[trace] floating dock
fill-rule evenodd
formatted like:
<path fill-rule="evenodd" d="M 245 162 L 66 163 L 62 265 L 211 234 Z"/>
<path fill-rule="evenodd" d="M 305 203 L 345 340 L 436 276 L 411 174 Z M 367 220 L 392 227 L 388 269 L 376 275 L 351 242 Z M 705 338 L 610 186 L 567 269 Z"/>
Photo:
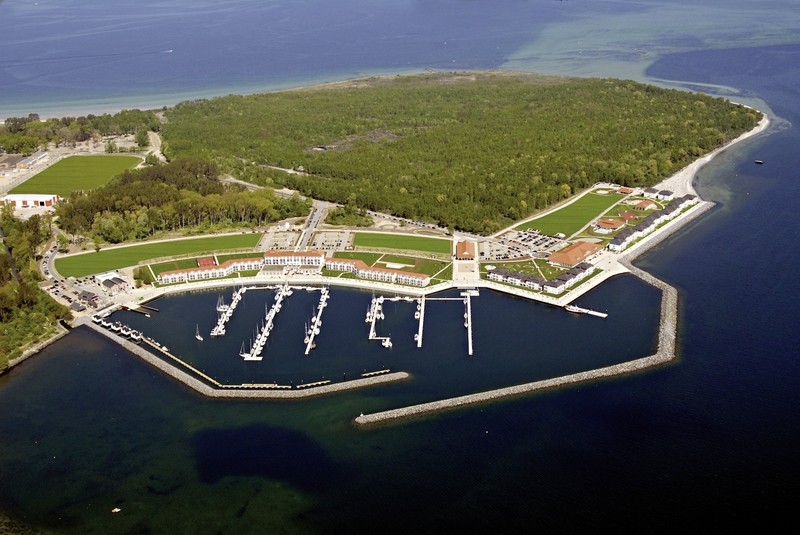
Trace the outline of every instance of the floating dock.
<path fill-rule="evenodd" d="M 418 320 L 418 332 L 414 337 L 418 348 L 422 348 L 423 338 L 424 319 L 425 309 L 425 296 L 423 295 L 418 301 L 417 307 L 417 311 L 415 312 L 415 316 Z"/>
<path fill-rule="evenodd" d="M 461 292 L 460 296 L 464 297 L 465 308 L 465 312 L 464 316 L 465 320 L 464 325 L 467 330 L 468 352 L 469 357 L 473 355 L 473 346 L 472 325 L 471 302 L 471 298 L 473 295 L 477 295 L 477 290 L 470 290 Z"/>
<path fill-rule="evenodd" d="M 242 286 L 242 287 L 233 292 L 232 300 L 230 304 L 225 305 L 222 299 L 218 300 L 216 309 L 218 313 L 218 318 L 217 323 L 209 334 L 213 337 L 226 335 L 225 325 L 232 316 L 235 309 L 241 300 L 248 287 Z"/>
<path fill-rule="evenodd" d="M 566 305 L 565 308 L 567 311 L 578 314 L 585 314 L 594 316 L 602 318 L 607 318 L 608 314 L 604 312 L 595 311 L 590 309 L 579 307 L 575 305 Z"/>
<path fill-rule="evenodd" d="M 261 330 L 257 335 L 249 351 L 240 353 L 240 356 L 246 361 L 259 361 L 263 359 L 261 354 L 273 327 L 274 323 L 274 318 L 281 309 L 283 299 L 291 294 L 292 290 L 286 284 L 277 290 L 275 297 L 275 302 L 271 308 L 266 312 L 264 324 Z"/>
<path fill-rule="evenodd" d="M 366 322 L 370 323 L 369 340 L 381 340 L 381 345 L 390 350 L 392 346 L 392 342 L 390 337 L 377 336 L 376 331 L 376 321 L 385 317 L 382 309 L 382 305 L 385 299 L 382 295 L 378 297 L 373 296 L 365 320 Z M 399 300 L 399 297 L 395 299 L 393 298 L 390 300 Z"/>
<path fill-rule="evenodd" d="M 315 336 L 319 334 L 322 324 L 321 317 L 324 310 L 327 305 L 327 301 L 330 296 L 328 288 L 324 287 L 321 290 L 321 294 L 319 303 L 317 307 L 316 313 L 312 319 L 311 325 L 307 332 L 304 340 L 306 343 L 305 354 L 308 355 L 311 350 L 316 347 L 314 340 Z"/>

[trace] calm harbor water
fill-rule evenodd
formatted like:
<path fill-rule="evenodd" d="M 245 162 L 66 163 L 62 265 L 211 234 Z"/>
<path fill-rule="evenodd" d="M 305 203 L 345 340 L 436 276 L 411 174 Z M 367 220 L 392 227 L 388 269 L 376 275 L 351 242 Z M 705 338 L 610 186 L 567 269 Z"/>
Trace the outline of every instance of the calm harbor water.
<path fill-rule="evenodd" d="M 411 394 L 425 388 L 426 397 L 415 397 L 415 402 L 428 401 L 557 376 L 631 360 L 654 352 L 661 292 L 631 277 L 621 277 L 604 285 L 600 292 L 579 302 L 602 304 L 611 316 L 605 320 L 589 316 L 575 316 L 560 309 L 486 290 L 472 300 L 474 353 L 484 358 L 469 358 L 464 320 L 465 308 L 458 291 L 443 292 L 426 301 L 423 347 L 418 349 L 414 339 L 418 326 L 415 302 L 383 302 L 384 319 L 376 323 L 376 335 L 392 337 L 392 350 L 381 347 L 379 340 L 368 340 L 369 325 L 363 320 L 373 294 L 365 291 L 334 289 L 322 316 L 323 326 L 315 339 L 317 347 L 306 357 L 304 335 L 319 299 L 319 291 L 296 290 L 284 300 L 260 362 L 244 362 L 238 355 L 242 348 L 249 349 L 255 330 L 263 326 L 266 307 L 273 305 L 275 290 L 248 290 L 227 325 L 225 337 L 213 338 L 208 334 L 216 319 L 215 308 L 219 295 L 229 299 L 231 290 L 198 292 L 160 299 L 150 304 L 160 310 L 149 318 L 135 312 L 116 312 L 112 317 L 159 341 L 192 366 L 226 384 L 257 383 L 299 384 L 323 380 L 337 381 L 356 378 L 362 373 L 385 369 L 409 372 L 415 376 L 408 389 Z M 195 340 L 195 324 L 204 336 L 203 342 Z M 627 332 L 632 323 L 638 324 L 635 331 Z M 639 303 L 635 308 L 628 305 L 626 301 Z M 436 301 L 443 297 L 458 300 Z"/>
<path fill-rule="evenodd" d="M 613 362 L 652 351 L 658 293 L 630 277 L 616 278 L 579 300 L 581 304 L 611 312 L 607 321 L 573 316 L 555 309 L 486 292 L 475 300 L 476 357 L 466 358 L 462 305 L 453 302 L 427 317 L 424 349 L 413 348 L 413 310 L 389 306 L 385 327 L 397 343 L 391 352 L 367 343 L 364 315 L 370 294 L 335 290 L 326 313 L 317 351 L 302 357 L 301 332 L 318 294 L 290 296 L 258 372 L 248 369 L 234 356 L 264 310 L 253 293 L 214 352 L 196 351 L 194 324 L 210 329 L 218 291 L 160 300 L 160 313 L 151 319 L 130 315 L 150 335 L 225 377 L 310 380 L 381 366 L 413 372 L 411 382 L 290 403 L 209 400 L 196 395 L 88 329 L 79 329 L 0 379 L 0 511 L 23 522 L 61 533 L 164 533 L 363 532 L 381 526 L 393 531 L 514 530 L 562 531 L 609 526 L 628 531 L 762 527 L 791 517 L 799 488 L 797 407 L 800 402 L 797 323 L 793 311 L 800 284 L 793 265 L 800 242 L 794 221 L 798 196 L 800 81 L 797 11 L 790 2 L 750 2 L 705 0 L 687 4 L 674 0 L 649 8 L 645 2 L 454 2 L 347 3 L 373 15 L 338 35 L 316 31 L 304 34 L 316 51 L 350 50 L 306 71 L 276 70 L 275 79 L 309 80 L 369 69 L 399 70 L 403 38 L 388 38 L 386 17 L 406 16 L 411 68 L 432 64 L 440 56 L 439 35 L 461 35 L 460 45 L 476 67 L 513 66 L 543 70 L 672 80 L 767 106 L 776 118 L 771 132 L 727 151 L 698 174 L 699 191 L 719 207 L 641 259 L 637 264 L 678 287 L 681 296 L 680 357 L 674 364 L 649 372 L 369 429 L 354 429 L 350 420 L 357 414 Z M 104 32 L 94 30 L 94 42 L 117 43 L 126 28 L 147 28 L 159 4 L 123 4 L 118 17 L 106 16 Z M 19 65 L 9 65 L 7 36 L 0 37 L 0 106 L 27 111 L 38 97 L 9 96 L 9 76 L 23 81 Z M 42 100 L 60 106 L 58 85 L 81 84 L 77 71 L 89 77 L 90 66 L 67 73 L 59 81 L 38 73 L 22 85 L 41 79 Z M 228 77 L 194 67 L 197 77 L 167 90 L 182 94 L 228 85 Z M 182 34 L 229 35 L 230 25 L 194 27 L 188 17 Z M 251 57 L 241 56 L 240 70 L 252 73 L 254 85 L 271 83 Z M 0 14 L 29 15 L 34 5 L 0 1 Z M 26 19 L 28 43 L 46 40 L 36 18 Z M 320 3 L 265 3 L 276 9 L 313 11 Z M 353 42 L 363 37 L 372 49 L 350 63 Z M 107 77 L 110 96 L 127 78 L 118 73 Z M 178 54 L 180 37 L 171 44 L 143 39 Z M 78 25 L 52 33 L 83 38 Z M 255 40 L 253 27 L 241 30 L 242 42 Z M 230 15 L 255 3 L 234 1 Z M 580 6 L 581 12 L 564 13 L 565 5 Z M 630 32 L 609 31 L 630 23 Z"/>

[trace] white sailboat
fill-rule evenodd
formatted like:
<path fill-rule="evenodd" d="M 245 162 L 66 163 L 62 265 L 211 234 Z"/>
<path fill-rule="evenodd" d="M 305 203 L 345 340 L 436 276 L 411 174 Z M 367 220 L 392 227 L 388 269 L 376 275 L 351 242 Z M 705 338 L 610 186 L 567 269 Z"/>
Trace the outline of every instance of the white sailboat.
<path fill-rule="evenodd" d="M 196 331 L 195 338 L 199 341 L 203 341 L 203 337 L 200 335 L 199 328 L 199 327 L 196 323 Z"/>
<path fill-rule="evenodd" d="M 219 312 L 225 312 L 229 309 L 229 305 L 225 303 L 224 299 L 222 295 L 219 295 L 217 304 L 216 309 Z"/>

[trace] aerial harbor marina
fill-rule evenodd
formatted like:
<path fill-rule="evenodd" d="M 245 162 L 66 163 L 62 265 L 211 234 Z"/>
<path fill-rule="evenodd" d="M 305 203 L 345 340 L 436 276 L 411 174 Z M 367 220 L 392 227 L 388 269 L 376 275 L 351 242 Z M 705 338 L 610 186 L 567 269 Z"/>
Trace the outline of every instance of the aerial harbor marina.
<path fill-rule="evenodd" d="M 387 368 L 384 361 L 359 370 L 343 363 L 340 378 L 334 379 L 321 370 L 314 378 L 314 363 L 303 370 L 304 377 L 283 376 L 283 381 L 267 380 L 266 375 L 281 376 L 274 363 L 274 336 L 285 337 L 291 331 L 302 343 L 296 352 L 312 359 L 329 337 L 323 336 L 323 313 L 339 292 L 330 288 L 359 288 L 371 295 L 365 318 L 367 340 L 380 343 L 372 351 L 392 351 L 399 337 L 385 328 L 386 304 L 413 303 L 413 345 L 422 350 L 426 316 L 439 315 L 437 303 L 462 302 L 463 322 L 465 355 L 470 358 L 488 358 L 475 350 L 474 309 L 480 302 L 481 290 L 511 294 L 597 322 L 608 318 L 608 312 L 580 306 L 580 297 L 607 280 L 629 272 L 662 291 L 656 353 L 609 366 L 583 370 L 578 373 L 504 387 L 378 413 L 353 415 L 355 424 L 365 425 L 599 378 L 632 373 L 669 362 L 675 357 L 677 326 L 677 296 L 671 286 L 631 266 L 630 261 L 714 206 L 697 198 L 690 184 L 698 169 L 713 157 L 709 154 L 654 188 L 625 188 L 612 184 L 598 184 L 539 218 L 552 217 L 593 196 L 610 198 L 607 208 L 576 227 L 587 229 L 595 218 L 596 234 L 608 239 L 606 247 L 595 246 L 596 239 L 566 240 L 536 233 L 530 238 L 535 219 L 485 238 L 464 234 L 431 233 L 448 244 L 452 278 L 431 280 L 430 276 L 399 270 L 407 261 L 385 249 L 379 253 L 389 261 L 371 266 L 358 259 L 358 230 L 328 253 L 307 247 L 312 235 L 319 242 L 327 230 L 318 227 L 319 215 L 315 212 L 295 228 L 296 243 L 289 241 L 283 249 L 260 249 L 261 258 L 249 253 L 224 261 L 219 253 L 196 258 L 196 266 L 172 270 L 159 267 L 173 265 L 173 260 L 150 260 L 146 266 L 161 284 L 126 289 L 109 297 L 101 310 L 88 309 L 76 320 L 126 346 L 137 345 L 132 352 L 202 394 L 210 397 L 277 398 L 315 396 L 414 378 L 398 363 L 396 369 Z M 157 300 L 186 292 L 207 292 L 217 297 L 207 315 L 215 319 L 206 339 L 197 322 L 194 329 L 195 346 L 184 349 L 192 354 L 177 353 L 168 349 L 176 343 L 148 336 L 148 325 L 158 324 L 164 313 Z M 557 269 L 548 281 L 528 276 L 498 266 L 513 266 L 526 257 L 547 259 Z M 280 311 L 315 292 L 320 296 L 300 325 L 284 326 Z M 233 379 L 216 376 L 212 360 L 240 360 L 249 366 Z M 628 216 L 610 237 L 600 224 L 628 214 L 645 206 L 645 214 Z M 115 318 L 121 314 L 127 319 L 136 309 L 146 312 L 133 329 Z M 262 310 L 255 323 L 244 329 L 243 307 L 251 318 L 254 308 Z M 732 143 L 764 131 L 768 124 L 766 116 L 757 127 Z M 268 246 L 275 229 L 270 229 L 257 241 Z M 232 325 L 237 333 L 247 333 L 241 339 L 229 340 Z M 58 258 L 53 269 L 57 269 L 69 257 Z M 395 230 L 382 236 L 403 236 Z M 348 331 L 346 338 L 358 336 L 357 331 Z M 355 277 L 341 276 L 353 272 Z"/>
<path fill-rule="evenodd" d="M 792 521 L 800 482 L 796 452 L 800 427 L 793 416 L 800 399 L 793 300 L 798 291 L 792 255 L 800 246 L 796 222 L 800 65 L 800 16 L 790 0 L 660 0 L 481 2 L 256 2 L 22 2 L 0 1 L 0 203 L 0 405 L 0 533 L 315 533 L 519 531 L 576 532 L 609 528 L 623 532 L 739 530 Z"/>

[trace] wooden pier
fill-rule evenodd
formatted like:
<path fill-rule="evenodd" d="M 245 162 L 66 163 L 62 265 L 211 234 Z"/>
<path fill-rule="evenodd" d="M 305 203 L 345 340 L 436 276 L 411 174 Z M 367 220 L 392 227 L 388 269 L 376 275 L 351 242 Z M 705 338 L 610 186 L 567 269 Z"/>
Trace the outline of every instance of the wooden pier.
<path fill-rule="evenodd" d="M 415 315 L 419 321 L 417 334 L 415 335 L 415 339 L 418 348 L 422 348 L 423 338 L 424 319 L 425 309 L 425 296 L 423 295 L 418 301 L 417 307 L 417 311 Z"/>
<path fill-rule="evenodd" d="M 316 314 L 313 318 L 311 325 L 306 334 L 305 340 L 306 344 L 305 353 L 307 356 L 315 346 L 314 340 L 316 335 L 320 333 L 320 329 L 322 324 L 321 317 L 324 310 L 327 305 L 327 301 L 330 295 L 328 288 L 324 287 L 321 290 L 321 294 L 319 303 L 317 307 Z"/>
<path fill-rule="evenodd" d="M 391 337 L 378 336 L 376 332 L 376 321 L 379 319 L 384 319 L 384 315 L 382 305 L 385 299 L 383 296 L 375 297 L 373 295 L 365 320 L 366 322 L 370 323 L 369 340 L 381 340 L 381 345 L 386 348 L 391 349 L 392 345 Z M 391 300 L 396 300 L 392 298 Z"/>
<path fill-rule="evenodd" d="M 473 355 L 473 347 L 472 324 L 471 302 L 471 298 L 473 295 L 477 295 L 477 290 L 469 290 L 459 294 L 464 297 L 465 309 L 465 315 L 464 313 L 465 320 L 464 325 L 467 330 L 468 352 L 469 357 Z"/>
<path fill-rule="evenodd" d="M 275 297 L 275 302 L 271 308 L 266 312 L 264 325 L 261 331 L 257 335 L 255 340 L 249 351 L 249 352 L 239 354 L 245 361 L 259 361 L 263 359 L 261 354 L 273 327 L 274 323 L 274 318 L 281 309 L 283 299 L 292 293 L 287 284 L 277 289 Z"/>
<path fill-rule="evenodd" d="M 241 300 L 243 295 L 248 288 L 243 286 L 233 292 L 232 300 L 230 304 L 226 306 L 224 310 L 220 311 L 218 303 L 217 309 L 219 313 L 217 323 L 210 333 L 211 337 L 222 336 L 225 334 L 225 325 L 232 316 L 235 309 Z"/>

